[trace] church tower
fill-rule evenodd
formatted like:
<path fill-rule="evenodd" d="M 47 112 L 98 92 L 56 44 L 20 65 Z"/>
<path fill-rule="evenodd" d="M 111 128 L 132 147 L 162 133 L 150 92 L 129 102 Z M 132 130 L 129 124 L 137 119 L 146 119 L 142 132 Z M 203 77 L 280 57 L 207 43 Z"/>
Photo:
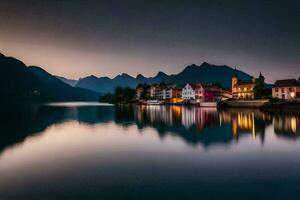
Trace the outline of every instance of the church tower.
<path fill-rule="evenodd" d="M 236 68 L 235 71 L 232 77 L 232 96 L 234 92 L 235 92 L 234 87 L 238 82 L 238 78 Z"/>

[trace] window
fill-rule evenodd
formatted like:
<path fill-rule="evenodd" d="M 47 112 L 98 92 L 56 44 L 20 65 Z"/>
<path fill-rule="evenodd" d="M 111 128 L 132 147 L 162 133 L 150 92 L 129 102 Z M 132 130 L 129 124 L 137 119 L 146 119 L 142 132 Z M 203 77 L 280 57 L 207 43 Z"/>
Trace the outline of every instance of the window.
<path fill-rule="evenodd" d="M 275 88 L 275 92 L 278 92 L 278 88 Z"/>
<path fill-rule="evenodd" d="M 289 92 L 292 92 L 292 88 L 289 88 Z"/>
<path fill-rule="evenodd" d="M 282 87 L 281 92 L 284 93 L 284 88 L 283 89 Z"/>

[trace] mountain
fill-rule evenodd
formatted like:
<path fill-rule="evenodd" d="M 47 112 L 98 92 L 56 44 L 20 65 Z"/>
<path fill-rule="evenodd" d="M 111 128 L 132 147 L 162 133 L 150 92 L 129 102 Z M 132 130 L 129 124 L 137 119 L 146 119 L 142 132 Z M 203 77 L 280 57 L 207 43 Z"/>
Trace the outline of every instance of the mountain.
<path fill-rule="evenodd" d="M 28 67 L 34 75 L 38 78 L 41 83 L 43 87 L 43 89 L 46 89 L 48 96 L 49 94 L 48 98 L 55 98 L 56 101 L 64 101 L 68 100 L 69 101 L 71 100 L 76 101 L 80 100 L 84 101 L 91 100 L 97 100 L 101 94 L 93 92 L 89 90 L 81 88 L 75 88 L 65 83 L 59 79 L 45 71 L 45 70 L 39 67 L 34 66 L 30 66 Z"/>
<path fill-rule="evenodd" d="M 119 75 L 112 79 L 105 77 L 99 77 L 91 76 L 80 79 L 75 85 L 75 87 L 84 88 L 103 93 L 113 92 L 117 86 L 127 87 L 126 86 L 134 88 L 141 83 L 145 83 L 149 84 L 165 82 L 166 83 L 181 85 L 185 85 L 187 83 L 196 83 L 201 82 L 205 84 L 218 82 L 222 84 L 225 88 L 231 88 L 231 76 L 235 73 L 235 69 L 225 65 L 217 66 L 219 65 L 214 65 L 204 62 L 199 66 L 194 64 L 186 67 L 183 71 L 177 74 L 168 75 L 163 72 L 159 72 L 156 76 L 152 77 L 145 77 L 141 74 L 137 75 L 135 78 L 127 74 L 123 74 Z M 251 76 L 241 71 L 237 70 L 236 72 L 240 80 L 246 80 L 251 78 Z"/>
<path fill-rule="evenodd" d="M 7 57 L 0 53 L 0 71 L 1 75 L 0 82 L 0 100 L 9 101 L 74 101 L 97 100 L 100 94 L 90 91 L 86 89 L 78 88 L 74 88 L 63 82 L 58 79 L 39 67 L 32 66 L 28 67 L 22 62 L 12 57 Z"/>
<path fill-rule="evenodd" d="M 74 86 L 75 86 L 78 80 L 69 79 L 64 77 L 58 76 L 54 76 L 57 78 L 67 84 L 73 87 Z"/>
<path fill-rule="evenodd" d="M 135 88 L 138 83 L 139 82 L 135 79 L 137 78 L 132 77 L 127 74 L 123 73 L 124 74 L 119 75 L 112 79 L 108 77 L 102 77 L 98 78 L 92 75 L 84 78 L 80 79 L 79 80 L 75 86 L 76 87 L 81 88 L 85 88 L 96 92 L 100 92 L 104 94 L 104 93 L 113 92 L 116 87 L 119 86 L 126 87 L 130 87 Z"/>

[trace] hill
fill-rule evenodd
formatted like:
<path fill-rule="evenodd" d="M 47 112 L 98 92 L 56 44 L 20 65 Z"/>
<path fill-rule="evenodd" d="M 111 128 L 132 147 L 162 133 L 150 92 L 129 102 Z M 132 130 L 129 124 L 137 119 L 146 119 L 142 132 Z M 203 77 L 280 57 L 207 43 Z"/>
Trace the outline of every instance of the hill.
<path fill-rule="evenodd" d="M 68 79 L 64 77 L 58 76 L 54 76 L 57 78 L 67 84 L 73 87 L 74 86 L 75 86 L 78 80 Z"/>
<path fill-rule="evenodd" d="M 151 84 L 164 82 L 174 84 L 183 85 L 187 83 L 196 83 L 201 82 L 205 84 L 219 82 L 225 87 L 231 88 L 231 78 L 235 70 L 229 66 L 223 65 L 221 66 L 213 65 L 205 62 L 198 66 L 194 64 L 186 67 L 183 71 L 177 74 L 168 75 L 163 72 L 159 72 L 156 76 L 152 77 L 145 77 L 141 74 L 137 75 L 135 78 L 129 75 L 124 73 L 115 77 L 116 78 L 111 79 L 107 77 L 101 77 L 89 76 L 81 79 L 76 83 L 75 87 L 84 88 L 103 93 L 112 92 L 118 86 L 135 88 L 138 84 L 143 83 Z M 251 79 L 250 75 L 238 70 L 237 69 L 237 74 L 241 80 Z"/>
<path fill-rule="evenodd" d="M 27 67 L 24 63 L 19 60 L 12 57 L 7 57 L 0 53 L 0 71 L 2 76 L 0 80 L 0 96 L 1 100 L 8 101 L 77 101 L 81 100 L 85 101 L 90 100 L 97 100 L 100 94 L 84 89 L 78 88 L 74 88 L 61 81 L 47 72 L 41 68 L 33 66 Z"/>

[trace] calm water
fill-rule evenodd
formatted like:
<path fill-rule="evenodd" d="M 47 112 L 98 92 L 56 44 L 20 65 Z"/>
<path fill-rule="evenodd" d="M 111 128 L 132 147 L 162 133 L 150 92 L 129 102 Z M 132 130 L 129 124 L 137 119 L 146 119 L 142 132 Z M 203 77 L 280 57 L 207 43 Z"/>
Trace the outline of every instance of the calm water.
<path fill-rule="evenodd" d="M 79 103 L 41 105 L 40 106 L 4 107 L 1 117 L 0 164 L 0 199 L 130 199 L 294 199 L 298 199 L 300 194 L 300 113 L 278 114 L 274 115 L 254 110 L 241 109 L 223 110 L 169 106 L 129 106 L 117 107 L 106 105 Z"/>

